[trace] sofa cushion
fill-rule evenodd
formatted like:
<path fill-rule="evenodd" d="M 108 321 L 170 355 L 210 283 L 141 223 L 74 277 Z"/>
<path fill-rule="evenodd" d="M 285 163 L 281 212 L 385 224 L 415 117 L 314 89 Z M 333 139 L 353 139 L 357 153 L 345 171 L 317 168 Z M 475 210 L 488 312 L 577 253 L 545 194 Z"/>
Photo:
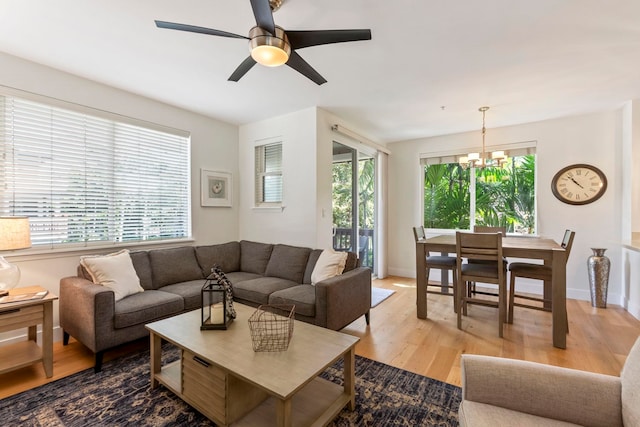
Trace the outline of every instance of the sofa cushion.
<path fill-rule="evenodd" d="M 263 276 L 258 274 L 239 271 L 238 272 L 224 273 L 234 286 L 238 283 L 244 281 L 251 280 L 263 277 Z"/>
<path fill-rule="evenodd" d="M 315 291 L 315 287 L 307 284 L 308 285 L 300 285 L 274 292 L 269 296 L 268 303 L 271 304 L 280 304 L 295 305 L 295 313 L 310 317 L 315 317 L 315 304 L 316 298 Z"/>
<path fill-rule="evenodd" d="M 153 289 L 152 272 L 149 256 L 147 251 L 135 251 L 129 253 L 134 267 L 138 277 L 139 277 L 142 288 L 146 290 L 149 290 Z"/>
<path fill-rule="evenodd" d="M 242 240 L 240 243 L 241 250 L 240 261 L 240 270 L 246 272 L 259 274 L 263 275 L 265 273 L 273 248 L 272 244 L 261 243 Z"/>
<path fill-rule="evenodd" d="M 356 268 L 360 265 L 360 261 L 358 258 L 357 254 L 353 252 L 347 252 L 347 258 L 343 272 L 347 272 L 352 270 Z"/>
<path fill-rule="evenodd" d="M 104 286 L 112 290 L 115 296 L 115 301 L 119 301 L 129 295 L 144 291 L 140 284 L 140 281 L 135 270 L 128 250 L 125 249 L 118 252 L 106 255 L 84 256 L 80 257 L 80 263 L 90 275 L 93 283 Z"/>
<path fill-rule="evenodd" d="M 149 255 L 153 272 L 153 284 L 155 290 L 167 285 L 191 280 L 204 279 L 204 276 L 196 258 L 194 247 L 190 246 L 166 249 L 158 249 L 149 251 Z"/>
<path fill-rule="evenodd" d="M 234 297 L 241 300 L 246 300 L 258 304 L 268 304 L 270 294 L 276 291 L 299 285 L 299 283 L 275 277 L 262 277 L 256 279 L 243 281 L 238 283 L 233 283 L 233 289 Z"/>
<path fill-rule="evenodd" d="M 278 277 L 293 281 L 299 284 L 303 282 L 305 270 L 311 250 L 308 248 L 277 244 L 273 248 L 265 273 L 266 276 Z"/>
<path fill-rule="evenodd" d="M 217 264 L 225 273 L 239 271 L 240 269 L 240 246 L 239 242 L 228 242 L 228 243 L 204 246 L 199 246 L 195 248 L 197 260 L 202 270 L 205 277 L 206 277 L 211 273 L 213 266 Z"/>
<path fill-rule="evenodd" d="M 311 276 L 316 263 L 319 257 L 323 251 L 322 249 L 314 249 L 310 253 L 305 271 L 304 278 L 302 284 L 311 284 Z"/>
<path fill-rule="evenodd" d="M 314 284 L 330 278 L 334 277 L 343 273 L 348 254 L 347 252 L 337 252 L 331 249 L 324 249 L 317 261 L 311 276 L 311 284 Z"/>
<path fill-rule="evenodd" d="M 322 249 L 315 249 L 310 253 L 303 280 L 302 284 L 311 284 L 311 275 L 317 261 L 319 257 L 323 251 Z M 356 254 L 353 252 L 347 252 L 347 258 L 343 272 L 344 273 L 354 269 L 359 266 L 359 261 Z"/>
<path fill-rule="evenodd" d="M 177 295 L 184 299 L 184 310 L 187 311 L 201 308 L 201 291 L 205 281 L 204 279 L 187 281 L 164 286 L 161 291 Z"/>
<path fill-rule="evenodd" d="M 116 329 L 147 323 L 182 312 L 184 308 L 183 300 L 180 296 L 173 294 L 154 290 L 150 290 L 142 293 L 131 295 L 115 303 L 115 314 L 114 325 Z"/>

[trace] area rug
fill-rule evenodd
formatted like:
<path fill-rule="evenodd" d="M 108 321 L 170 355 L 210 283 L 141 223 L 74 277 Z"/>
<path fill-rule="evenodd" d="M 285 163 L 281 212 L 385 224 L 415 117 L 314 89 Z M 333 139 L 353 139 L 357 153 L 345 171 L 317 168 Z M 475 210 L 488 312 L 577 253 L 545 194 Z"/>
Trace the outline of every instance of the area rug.
<path fill-rule="evenodd" d="M 395 293 L 395 291 L 393 290 L 386 289 L 382 288 L 372 287 L 372 301 L 371 306 L 372 308 L 378 305 L 385 300 Z"/>
<path fill-rule="evenodd" d="M 215 424 L 193 409 L 168 390 L 161 386 L 154 390 L 149 389 L 149 351 L 142 351 L 105 363 L 102 372 L 96 374 L 90 369 L 8 398 L 0 400 L 1 426 L 44 426 L 48 427 L 99 426 L 215 426 Z M 356 407 L 354 411 L 343 410 L 329 426 L 458 426 L 457 415 L 461 392 L 458 387 L 399 369 L 357 355 L 356 364 Z M 323 372 L 322 377 L 342 385 L 342 368 L 338 363 Z M 168 362 L 178 358 L 178 351 L 166 345 L 163 349 L 163 361 Z"/>

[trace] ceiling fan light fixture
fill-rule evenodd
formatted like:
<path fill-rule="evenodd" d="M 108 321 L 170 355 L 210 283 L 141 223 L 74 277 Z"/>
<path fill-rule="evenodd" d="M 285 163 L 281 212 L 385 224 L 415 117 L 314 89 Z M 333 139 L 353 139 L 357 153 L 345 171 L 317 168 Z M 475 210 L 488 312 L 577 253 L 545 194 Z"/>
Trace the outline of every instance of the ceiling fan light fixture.
<path fill-rule="evenodd" d="M 249 34 L 250 42 L 251 57 L 258 63 L 265 66 L 274 67 L 285 64 L 288 60 L 291 53 L 291 48 L 284 30 L 281 27 L 275 26 L 276 34 L 272 35 L 268 32 L 258 26 L 252 28 Z"/>

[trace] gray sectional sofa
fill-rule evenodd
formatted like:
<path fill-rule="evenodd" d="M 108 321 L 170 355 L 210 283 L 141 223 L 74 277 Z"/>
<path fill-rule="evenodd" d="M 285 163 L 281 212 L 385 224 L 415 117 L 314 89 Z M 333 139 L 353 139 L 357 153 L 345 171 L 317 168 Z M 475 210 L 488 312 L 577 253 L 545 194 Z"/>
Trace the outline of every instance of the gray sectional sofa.
<path fill-rule="evenodd" d="M 131 252 L 130 256 L 144 292 L 129 295 L 116 302 L 112 289 L 93 283 L 82 266 L 78 266 L 78 276 L 61 278 L 59 299 L 60 321 L 65 346 L 71 335 L 96 354 L 95 372 L 100 371 L 105 350 L 149 335 L 144 325 L 150 322 L 200 308 L 202 287 L 214 264 L 219 265 L 233 284 L 234 300 L 240 303 L 253 306 L 264 304 L 295 304 L 295 319 L 338 331 L 364 314 L 368 325 L 371 302 L 371 270 L 358 266 L 357 254 L 349 252 L 343 274 L 312 284 L 311 277 L 315 265 L 322 251 L 281 244 L 269 244 L 242 240 L 244 241 L 204 246 L 186 246 L 175 248 Z"/>

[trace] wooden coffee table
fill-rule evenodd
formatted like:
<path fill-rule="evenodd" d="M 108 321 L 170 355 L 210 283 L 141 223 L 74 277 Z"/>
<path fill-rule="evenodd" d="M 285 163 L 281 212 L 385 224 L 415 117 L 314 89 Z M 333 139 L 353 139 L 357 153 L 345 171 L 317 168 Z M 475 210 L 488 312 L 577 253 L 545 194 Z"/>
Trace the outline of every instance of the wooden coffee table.
<path fill-rule="evenodd" d="M 161 383 L 193 407 L 218 424 L 240 426 L 302 426 L 327 424 L 346 406 L 352 411 L 355 407 L 355 346 L 359 338 L 295 320 L 293 335 L 288 350 L 279 352 L 253 352 L 248 320 L 255 308 L 235 304 L 237 317 L 227 330 L 200 330 L 201 312 L 197 310 L 146 325 L 151 338 L 151 389 Z M 341 357 L 344 361 L 344 386 L 339 386 L 317 376 Z M 180 348 L 181 356 L 179 361 L 161 367 L 161 344 L 162 338 Z"/>

